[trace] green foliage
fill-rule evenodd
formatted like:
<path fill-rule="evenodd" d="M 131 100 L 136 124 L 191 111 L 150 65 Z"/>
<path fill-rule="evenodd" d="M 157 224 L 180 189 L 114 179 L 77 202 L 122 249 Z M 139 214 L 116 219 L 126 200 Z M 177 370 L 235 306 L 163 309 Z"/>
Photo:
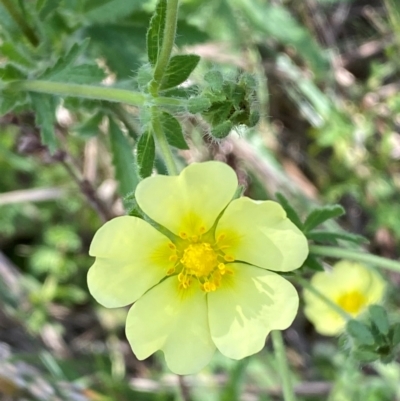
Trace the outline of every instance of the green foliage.
<path fill-rule="evenodd" d="M 371 305 L 368 310 L 367 320 L 364 323 L 356 320 L 350 320 L 346 326 L 346 331 L 352 340 L 350 352 L 353 358 L 361 362 L 367 363 L 379 360 L 384 363 L 392 362 L 396 357 L 400 341 L 399 333 L 400 327 L 399 323 L 391 324 L 386 310 L 380 305 Z"/>
<path fill-rule="evenodd" d="M 181 125 L 178 120 L 169 113 L 163 112 L 160 117 L 160 121 L 167 140 L 170 145 L 179 149 L 189 149 L 189 148 L 184 137 Z"/>
<path fill-rule="evenodd" d="M 48 147 L 51 153 L 54 153 L 57 147 L 57 141 L 55 133 L 55 121 L 56 123 L 55 115 L 57 103 L 56 99 L 52 96 L 43 94 L 31 93 L 30 95 L 33 107 L 36 113 L 36 120 L 37 124 L 40 128 L 42 143 Z"/>
<path fill-rule="evenodd" d="M 287 215 L 288 218 L 301 230 L 303 230 L 303 223 L 302 223 L 300 218 L 296 211 L 291 205 L 287 198 L 282 194 L 280 193 L 275 193 L 276 199 L 277 199 L 285 211 Z"/>
<path fill-rule="evenodd" d="M 119 191 L 122 197 L 123 197 L 132 192 L 136 187 L 138 180 L 132 148 L 131 144 L 118 125 L 111 117 L 109 120 L 109 128 L 111 147 L 113 158 L 113 162 L 115 169 L 115 174 L 119 183 Z"/>
<path fill-rule="evenodd" d="M 196 67 L 200 60 L 200 57 L 196 55 L 178 55 L 171 58 L 164 74 L 164 77 L 160 87 L 161 90 L 169 89 L 177 86 L 187 80 L 190 75 Z"/>
<path fill-rule="evenodd" d="M 155 144 L 153 135 L 149 131 L 145 131 L 140 137 L 137 144 L 137 161 L 139 169 L 139 174 L 143 179 L 151 175 L 153 169 L 155 154 Z"/>
<path fill-rule="evenodd" d="M 314 209 L 307 217 L 304 223 L 304 232 L 306 233 L 310 231 L 328 220 L 342 216 L 345 212 L 344 208 L 339 205 L 328 205 L 330 206 L 325 206 L 321 208 Z"/>
<path fill-rule="evenodd" d="M 147 53 L 149 61 L 151 65 L 155 66 L 157 62 L 161 48 L 163 39 L 163 34 L 165 26 L 166 9 L 167 5 L 167 0 L 159 0 L 157 4 L 155 12 L 151 19 L 149 29 L 147 32 Z"/>

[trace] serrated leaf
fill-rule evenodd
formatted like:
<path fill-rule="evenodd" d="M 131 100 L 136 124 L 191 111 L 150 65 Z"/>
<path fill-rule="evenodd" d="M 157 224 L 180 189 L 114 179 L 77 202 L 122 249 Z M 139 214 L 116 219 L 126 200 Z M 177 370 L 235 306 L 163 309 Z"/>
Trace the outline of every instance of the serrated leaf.
<path fill-rule="evenodd" d="M 55 80 L 64 82 L 68 83 L 87 84 L 100 83 L 106 76 L 105 72 L 101 68 L 94 64 L 84 64 L 79 66 L 70 67 L 52 76 L 50 80 Z"/>
<path fill-rule="evenodd" d="M 96 50 L 97 54 L 101 54 L 101 58 L 105 58 L 107 65 L 112 71 L 116 73 L 119 79 L 130 79 L 139 66 L 142 64 L 142 60 L 145 55 L 146 37 L 146 26 L 130 24 L 123 25 L 115 23 L 116 24 L 92 25 L 83 29 L 81 35 L 87 37 L 91 37 L 91 48 Z"/>
<path fill-rule="evenodd" d="M 79 43 L 75 43 L 70 49 L 66 55 L 62 57 L 57 61 L 55 65 L 49 68 L 42 74 L 41 78 L 44 79 L 51 80 L 68 68 L 71 67 L 78 58 L 86 49 L 89 43 L 89 39 L 88 38 Z"/>
<path fill-rule="evenodd" d="M 139 169 L 139 173 L 142 178 L 147 177 L 151 175 L 154 163 L 155 155 L 155 145 L 154 138 L 151 132 L 145 131 L 140 137 L 137 143 L 137 160 Z"/>
<path fill-rule="evenodd" d="M 346 327 L 348 334 L 356 340 L 359 344 L 366 345 L 373 345 L 375 342 L 374 337 L 372 333 L 368 327 L 364 324 L 356 320 L 353 319 L 348 321 Z"/>
<path fill-rule="evenodd" d="M 131 144 L 121 130 L 114 120 L 110 118 L 109 121 L 109 128 L 111 148 L 113 159 L 113 164 L 115 168 L 115 172 L 116 178 L 119 183 L 119 191 L 123 199 L 128 194 L 135 190 L 138 180 L 137 172 Z"/>
<path fill-rule="evenodd" d="M 336 242 L 336 240 L 341 240 L 351 242 L 358 244 L 367 243 L 368 239 L 360 235 L 353 234 L 344 232 L 333 232 L 322 230 L 314 230 L 306 234 L 308 239 L 313 240 L 319 242 L 330 242 L 328 241 Z"/>
<path fill-rule="evenodd" d="M 338 217 L 346 213 L 344 209 L 341 205 L 335 204 L 337 205 L 328 205 L 321 208 L 314 209 L 308 216 L 304 224 L 304 231 L 305 233 L 310 231 L 321 224 L 330 219 Z"/>
<path fill-rule="evenodd" d="M 275 194 L 276 199 L 277 199 L 285 211 L 290 221 L 294 224 L 301 230 L 303 230 L 303 225 L 299 216 L 295 210 L 284 195 L 279 192 Z"/>
<path fill-rule="evenodd" d="M 12 64 L 8 64 L 3 67 L 0 67 L 0 80 L 3 81 L 8 82 L 23 79 L 25 78 L 25 74 L 18 68 Z"/>
<path fill-rule="evenodd" d="M 147 52 L 149 61 L 154 67 L 157 62 L 160 50 L 162 46 L 165 24 L 166 13 L 167 5 L 167 0 L 159 0 L 156 7 L 155 13 L 151 19 L 149 28 L 146 36 L 147 42 Z"/>
<path fill-rule="evenodd" d="M 166 136 L 167 140 L 170 145 L 175 147 L 179 149 L 183 149 L 184 150 L 189 148 L 184 138 L 182 128 L 180 124 L 177 119 L 170 114 L 166 112 L 162 112 L 160 116 L 161 125 Z"/>
<path fill-rule="evenodd" d="M 382 306 L 378 305 L 371 305 L 369 308 L 369 315 L 370 313 L 372 323 L 376 326 L 381 334 L 386 335 L 389 333 L 390 326 L 389 323 L 388 316 L 386 311 Z"/>
<path fill-rule="evenodd" d="M 32 102 L 32 106 L 35 112 L 35 118 L 36 124 L 40 127 L 40 131 L 42 143 L 48 147 L 51 154 L 53 154 L 57 147 L 57 141 L 54 126 L 56 122 L 55 114 L 57 103 L 56 99 L 52 96 L 43 94 L 35 93 L 30 93 L 30 97 Z"/>
<path fill-rule="evenodd" d="M 315 271 L 324 271 L 323 265 L 321 264 L 315 256 L 309 254 L 307 258 L 304 263 L 304 265 Z"/>
<path fill-rule="evenodd" d="M 171 58 L 164 74 L 163 80 L 160 86 L 160 89 L 163 90 L 171 88 L 177 86 L 187 80 L 190 75 L 196 67 L 200 60 L 200 57 L 196 55 L 176 55 Z"/>
<path fill-rule="evenodd" d="M 12 111 L 18 107 L 26 103 L 28 98 L 26 92 L 12 91 L 4 91 L 0 93 L 0 117 Z"/>
<path fill-rule="evenodd" d="M 33 62 L 23 53 L 17 44 L 9 42 L 5 42 L 0 45 L 0 54 L 8 59 L 8 61 L 15 63 L 23 67 L 30 68 L 34 66 Z"/>

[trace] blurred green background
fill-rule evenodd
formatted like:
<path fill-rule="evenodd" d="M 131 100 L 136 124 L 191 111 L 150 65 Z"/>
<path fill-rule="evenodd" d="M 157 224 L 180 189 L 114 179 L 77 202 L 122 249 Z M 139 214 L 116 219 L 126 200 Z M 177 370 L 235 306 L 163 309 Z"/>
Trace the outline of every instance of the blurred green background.
<path fill-rule="evenodd" d="M 269 340 L 262 352 L 237 363 L 217 355 L 210 366 L 197 375 L 179 378 L 168 371 L 161 354 L 139 363 L 130 350 L 124 335 L 125 310 L 105 310 L 89 296 L 85 274 L 93 261 L 87 254 L 92 236 L 105 219 L 124 213 L 121 199 L 137 180 L 136 172 L 120 171 L 119 155 L 132 145 L 147 114 L 132 107 L 68 98 L 58 103 L 54 124 L 58 142 L 53 154 L 41 143 L 39 125 L 26 94 L 20 93 L 0 97 L 0 400 L 126 400 L 261 401 L 282 399 L 276 365 Z M 220 142 L 209 138 L 205 121 L 185 113 L 179 116 L 192 150 L 179 152 L 181 164 L 211 159 L 223 160 L 236 169 L 248 196 L 258 199 L 273 198 L 276 191 L 284 193 L 304 216 L 312 205 L 339 202 L 348 212 L 339 223 L 346 230 L 368 237 L 370 252 L 390 258 L 399 257 L 400 225 L 400 3 L 396 0 L 181 0 L 176 51 L 199 54 L 203 60 L 190 79 L 191 86 L 203 85 L 205 72 L 214 69 L 233 81 L 239 71 L 246 71 L 256 79 L 257 97 L 253 99 L 262 115 L 258 126 L 250 130 L 240 130 Z M 147 62 L 145 45 L 146 31 L 156 1 L 144 0 L 0 0 L 0 77 L 39 78 L 77 43 L 89 38 L 79 57 L 83 82 L 114 82 L 122 88 L 140 89 L 141 65 Z M 345 345 L 339 339 L 319 336 L 300 310 L 297 320 L 284 334 L 296 392 L 300 401 L 385 401 L 400 400 L 400 363 L 359 365 L 347 357 Z M 391 317 L 398 320 L 400 275 L 389 272 L 390 289 L 385 305 Z M 109 131 L 104 119 L 111 115 L 119 124 Z M 24 24 L 17 21 L 10 11 L 9 3 L 23 16 Z M 162 162 L 155 163 L 161 173 Z"/>

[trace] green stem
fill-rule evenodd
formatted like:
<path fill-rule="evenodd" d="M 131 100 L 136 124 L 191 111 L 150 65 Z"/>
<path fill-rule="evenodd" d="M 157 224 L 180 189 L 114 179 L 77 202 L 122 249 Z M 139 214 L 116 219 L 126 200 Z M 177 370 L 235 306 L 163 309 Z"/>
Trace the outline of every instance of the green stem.
<path fill-rule="evenodd" d="M 296 401 L 295 393 L 294 393 L 290 375 L 290 372 L 286 357 L 285 348 L 281 331 L 275 330 L 271 332 L 272 341 L 276 358 L 278 365 L 278 369 L 281 377 L 283 394 L 284 396 L 284 401 Z"/>
<path fill-rule="evenodd" d="M 1 3 L 8 12 L 15 22 L 19 27 L 31 44 L 36 47 L 40 43 L 35 33 L 32 29 L 27 23 L 23 16 L 18 11 L 15 7 L 12 1 L 8 0 L 0 0 Z"/>
<path fill-rule="evenodd" d="M 168 0 L 167 3 L 165 26 L 163 36 L 161 49 L 155 67 L 153 76 L 153 80 L 150 86 L 156 94 L 160 85 L 166 69 L 168 65 L 175 40 L 177 23 L 179 4 L 179 0 Z"/>
<path fill-rule="evenodd" d="M 122 89 L 104 86 L 100 86 L 84 85 L 58 82 L 35 80 L 28 80 L 24 81 L 16 81 L 1 85 L 0 90 L 19 91 L 27 91 L 51 94 L 66 97 L 76 97 L 114 102 L 122 103 L 137 106 L 144 106 L 150 103 L 162 107 L 167 107 L 175 109 L 184 109 L 186 104 L 185 100 L 163 97 L 159 97 L 152 99 L 143 93 Z"/>
<path fill-rule="evenodd" d="M 363 252 L 340 248 L 339 247 L 321 246 L 314 245 L 310 247 L 310 253 L 315 255 L 322 256 L 326 256 L 339 259 L 343 258 L 366 263 L 389 270 L 397 272 L 400 272 L 400 262 Z"/>
<path fill-rule="evenodd" d="M 298 275 L 295 279 L 301 286 L 309 291 L 319 298 L 328 306 L 337 313 L 344 319 L 347 321 L 347 320 L 352 319 L 352 316 L 350 315 L 338 305 L 318 290 L 305 279 L 299 276 Z"/>
<path fill-rule="evenodd" d="M 156 141 L 159 149 L 162 154 L 167 168 L 170 175 L 178 175 L 178 170 L 176 166 L 175 161 L 166 137 L 160 120 L 159 111 L 157 107 L 153 105 L 152 110 L 152 122 L 153 134 Z"/>

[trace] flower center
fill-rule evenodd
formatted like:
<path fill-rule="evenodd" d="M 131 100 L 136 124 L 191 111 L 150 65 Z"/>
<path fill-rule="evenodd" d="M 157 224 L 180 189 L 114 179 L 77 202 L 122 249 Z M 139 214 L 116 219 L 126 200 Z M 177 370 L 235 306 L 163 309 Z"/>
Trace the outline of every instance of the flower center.
<path fill-rule="evenodd" d="M 218 263 L 218 256 L 209 243 L 198 243 L 194 244 L 190 244 L 184 251 L 182 259 L 180 261 L 185 267 L 190 275 L 194 275 L 197 277 L 208 276 L 214 269 Z"/>
<path fill-rule="evenodd" d="M 180 289 L 188 289 L 194 280 L 200 284 L 201 289 L 206 292 L 214 291 L 220 286 L 223 275 L 233 275 L 233 271 L 227 267 L 226 263 L 235 261 L 234 255 L 224 253 L 226 245 L 219 247 L 220 238 L 214 241 L 212 237 L 207 236 L 208 241 L 201 240 L 205 230 L 201 230 L 198 236 L 193 236 L 189 238 L 184 232 L 179 235 L 185 241 L 177 246 L 170 242 L 171 255 L 168 260 L 174 262 L 174 266 L 167 271 L 167 275 L 173 275 L 176 271 Z"/>
<path fill-rule="evenodd" d="M 353 315 L 356 315 L 362 310 L 366 303 L 366 297 L 358 291 L 355 290 L 344 294 L 337 298 L 337 304 L 343 309 L 347 312 Z"/>

